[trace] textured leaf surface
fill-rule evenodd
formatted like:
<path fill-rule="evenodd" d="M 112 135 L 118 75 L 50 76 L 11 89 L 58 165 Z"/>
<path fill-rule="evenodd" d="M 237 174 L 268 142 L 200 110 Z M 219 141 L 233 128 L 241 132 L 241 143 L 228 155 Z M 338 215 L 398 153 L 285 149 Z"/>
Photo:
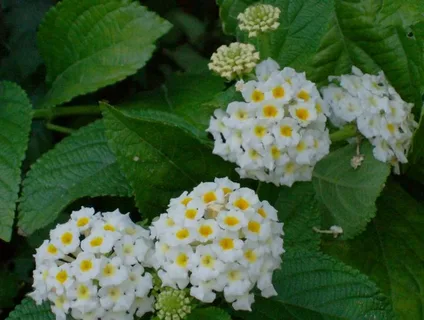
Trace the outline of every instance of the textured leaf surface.
<path fill-rule="evenodd" d="M 10 242 L 15 213 L 16 203 L 18 197 L 19 187 L 21 179 L 21 164 L 24 157 L 27 147 L 32 115 L 32 107 L 24 91 L 18 85 L 8 82 L 0 82 L 0 239 Z"/>
<path fill-rule="evenodd" d="M 343 237 L 347 238 L 351 238 L 364 230 L 368 222 L 375 216 L 376 208 L 375 202 L 381 191 L 390 172 L 389 165 L 376 160 L 373 155 L 372 150 L 372 146 L 367 142 L 361 144 L 361 154 L 363 154 L 365 159 L 361 166 L 356 170 L 351 167 L 350 162 L 351 158 L 356 154 L 356 144 L 348 145 L 331 153 L 317 164 L 314 171 L 313 183 L 318 197 L 324 205 L 328 208 L 330 216 L 327 220 L 331 223 L 328 227 L 332 225 L 337 225 L 342 227 L 344 231 Z"/>
<path fill-rule="evenodd" d="M 330 257 L 317 252 L 312 252 L 299 250 L 285 253 L 281 270 L 274 272 L 273 282 L 279 295 L 268 300 L 257 296 L 252 313 L 242 313 L 242 319 L 265 319 L 269 320 L 290 319 L 303 320 L 344 319 L 349 320 L 376 319 L 381 320 L 394 319 L 393 312 L 388 300 L 368 278 L 357 271 Z"/>
<path fill-rule="evenodd" d="M 206 308 L 201 308 L 193 310 L 189 315 L 188 314 L 187 320 L 195 320 L 199 319 L 206 320 L 231 320 L 230 316 L 227 312 L 222 309 L 215 307 L 210 307 Z"/>
<path fill-rule="evenodd" d="M 106 132 L 111 148 L 115 153 L 122 168 L 135 193 L 136 204 L 144 216 L 151 218 L 165 208 L 171 197 L 177 196 L 185 190 L 189 190 L 202 181 L 212 181 L 216 177 L 229 176 L 234 169 L 231 165 L 213 154 L 209 148 L 204 145 L 196 138 L 199 134 L 197 129 L 183 119 L 174 114 L 158 110 L 144 109 L 125 111 L 116 109 L 110 106 L 105 106 L 104 116 L 105 118 Z"/>
<path fill-rule="evenodd" d="M 369 225 L 366 231 L 354 240 L 337 242 L 329 241 L 325 246 L 326 251 L 338 257 L 347 263 L 357 268 L 371 277 L 391 299 L 395 311 L 400 320 L 418 320 L 424 318 L 424 303 L 422 289 L 424 285 L 424 237 L 422 231 L 424 227 L 424 206 L 416 201 L 397 184 L 389 183 L 378 202 L 378 212 L 376 217 Z"/>
<path fill-rule="evenodd" d="M 33 300 L 29 298 L 26 298 L 11 312 L 6 320 L 54 320 L 55 316 L 50 310 L 50 305 L 47 303 L 37 306 Z"/>
<path fill-rule="evenodd" d="M 110 195 L 117 196 L 130 196 L 131 190 L 120 170 L 115 157 L 108 147 L 106 138 L 104 134 L 104 126 L 102 121 L 98 121 L 79 130 L 56 145 L 54 149 L 43 155 L 32 167 L 24 181 L 22 197 L 19 209 L 19 220 L 18 225 L 25 234 L 30 234 L 54 221 L 64 208 L 78 198 Z"/>
<path fill-rule="evenodd" d="M 318 251 L 320 244 L 320 238 L 319 234 L 313 231 L 313 227 L 320 227 L 321 222 L 320 211 L 320 204 L 315 198 L 315 192 L 311 182 L 302 182 L 293 185 L 291 188 L 285 187 L 281 187 L 275 206 L 278 211 L 279 220 L 284 223 L 284 246 L 288 251 L 298 249 L 313 250 Z"/>
<path fill-rule="evenodd" d="M 76 96 L 88 93 L 121 80 L 134 73 L 145 64 L 152 54 L 155 48 L 154 42 L 171 28 L 169 23 L 143 7 L 139 3 L 128 0 L 63 0 L 48 12 L 39 30 L 38 41 L 40 52 L 45 61 L 47 68 L 47 82 L 51 84 L 51 88 L 44 101 L 44 107 L 51 107 L 69 101 Z"/>

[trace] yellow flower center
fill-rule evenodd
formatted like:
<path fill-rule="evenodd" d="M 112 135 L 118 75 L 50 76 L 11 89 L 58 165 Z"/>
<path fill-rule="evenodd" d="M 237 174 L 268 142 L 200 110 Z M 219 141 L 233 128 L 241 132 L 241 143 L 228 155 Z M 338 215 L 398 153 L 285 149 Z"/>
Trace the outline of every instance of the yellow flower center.
<path fill-rule="evenodd" d="M 187 238 L 189 236 L 189 232 L 188 229 L 184 228 L 182 228 L 182 229 L 177 232 L 176 231 L 176 236 L 179 240 L 183 240 Z"/>
<path fill-rule="evenodd" d="M 258 159 L 260 155 L 255 149 L 249 149 L 248 153 L 250 158 L 254 160 Z"/>
<path fill-rule="evenodd" d="M 68 274 L 67 274 L 66 270 L 62 270 L 58 272 L 56 276 L 56 280 L 60 283 L 62 284 L 66 282 L 68 278 Z"/>
<path fill-rule="evenodd" d="M 236 270 L 230 270 L 232 271 L 228 272 L 228 279 L 231 281 L 236 281 L 240 279 L 240 272 Z"/>
<path fill-rule="evenodd" d="M 291 137 L 292 135 L 292 130 L 293 130 L 290 126 L 284 125 L 280 127 L 280 134 L 285 137 Z"/>
<path fill-rule="evenodd" d="M 279 86 L 275 87 L 272 91 L 273 97 L 277 99 L 279 98 L 283 98 L 285 95 L 285 91 L 283 87 Z"/>
<path fill-rule="evenodd" d="M 175 225 L 175 223 L 173 219 L 168 217 L 166 221 L 166 225 L 169 227 L 171 227 Z"/>
<path fill-rule="evenodd" d="M 209 268 L 213 268 L 215 260 L 211 255 L 206 255 L 201 258 L 201 264 L 204 266 Z"/>
<path fill-rule="evenodd" d="M 260 223 L 259 223 L 255 221 L 250 221 L 248 224 L 248 230 L 253 233 L 259 233 L 261 228 L 261 227 Z"/>
<path fill-rule="evenodd" d="M 93 264 L 91 260 L 82 260 L 80 264 L 80 269 L 82 272 L 86 272 L 92 269 L 93 265 Z"/>
<path fill-rule="evenodd" d="M 224 195 L 225 195 L 232 192 L 232 189 L 228 188 L 229 187 L 226 187 L 222 188 Z"/>
<path fill-rule="evenodd" d="M 254 134 L 258 137 L 263 138 L 261 137 L 265 136 L 267 130 L 266 129 L 264 126 L 256 126 L 254 129 Z"/>
<path fill-rule="evenodd" d="M 244 254 L 244 257 L 251 263 L 252 263 L 256 262 L 257 258 L 257 256 L 255 252 L 251 249 L 247 250 Z"/>
<path fill-rule="evenodd" d="M 55 301 L 55 305 L 60 309 L 62 308 L 64 303 L 65 303 L 65 297 L 63 296 L 59 296 Z"/>
<path fill-rule="evenodd" d="M 240 221 L 239 220 L 237 217 L 232 216 L 228 216 L 224 219 L 224 223 L 229 226 L 234 226 L 238 225 Z"/>
<path fill-rule="evenodd" d="M 254 90 L 252 93 L 251 98 L 253 102 L 260 102 L 264 100 L 264 93 L 258 90 Z"/>
<path fill-rule="evenodd" d="M 188 257 L 185 253 L 181 253 L 177 256 L 176 260 L 176 264 L 181 267 L 185 268 L 187 266 L 188 262 Z"/>
<path fill-rule="evenodd" d="M 106 265 L 103 269 L 103 275 L 106 277 L 111 277 L 115 274 L 116 270 L 116 268 L 112 263 L 111 265 L 110 263 Z"/>
<path fill-rule="evenodd" d="M 259 215 L 260 215 L 264 218 L 268 217 L 267 216 L 267 214 L 263 208 L 259 208 L 257 211 Z"/>
<path fill-rule="evenodd" d="M 316 105 L 316 109 L 317 113 L 322 113 L 322 108 L 320 103 L 317 103 Z"/>
<path fill-rule="evenodd" d="M 119 298 L 121 295 L 120 289 L 116 287 L 113 287 L 109 289 L 108 292 L 109 298 L 110 296 L 112 300 L 116 302 Z"/>
<path fill-rule="evenodd" d="M 395 131 L 395 126 L 393 124 L 389 123 L 388 125 L 387 123 L 387 128 L 390 133 L 393 134 Z"/>
<path fill-rule="evenodd" d="M 95 237 L 90 241 L 90 245 L 93 247 L 97 247 L 102 245 L 103 241 L 103 237 Z"/>
<path fill-rule="evenodd" d="M 281 154 L 279 149 L 277 148 L 279 147 L 273 146 L 271 149 L 271 154 L 273 158 L 273 159 L 277 160 L 275 159 L 279 159 Z"/>
<path fill-rule="evenodd" d="M 49 244 L 47 247 L 47 251 L 48 253 L 53 255 L 57 254 L 57 250 L 58 251 L 56 247 L 52 244 Z"/>
<path fill-rule="evenodd" d="M 296 163 L 290 162 L 285 165 L 285 169 L 286 173 L 292 173 L 294 172 L 296 167 L 295 164 Z"/>
<path fill-rule="evenodd" d="M 195 218 L 197 214 L 197 209 L 188 209 L 187 211 L 186 209 L 185 216 L 186 218 L 191 220 L 195 219 Z"/>
<path fill-rule="evenodd" d="M 220 248 L 221 247 L 224 251 L 231 250 L 234 248 L 234 240 L 231 238 L 224 238 L 219 241 Z"/>
<path fill-rule="evenodd" d="M 263 112 L 263 116 L 267 118 L 274 118 L 278 115 L 278 111 L 277 107 L 276 107 L 272 105 L 266 105 L 265 107 L 264 105 L 262 112 Z"/>
<path fill-rule="evenodd" d="M 249 202 L 243 198 L 241 198 L 237 199 L 234 203 L 234 206 L 242 210 L 245 210 L 249 208 L 250 206 Z"/>
<path fill-rule="evenodd" d="M 240 120 L 246 120 L 248 117 L 248 113 L 244 110 L 239 110 L 241 109 L 237 110 L 236 114 L 236 118 Z"/>
<path fill-rule="evenodd" d="M 296 150 L 299 152 L 301 152 L 305 150 L 306 149 L 306 145 L 304 141 L 300 141 L 296 147 Z"/>
<path fill-rule="evenodd" d="M 297 96 L 299 99 L 303 99 L 304 101 L 308 101 L 310 100 L 310 96 L 308 92 L 304 90 L 301 90 L 297 95 Z"/>
<path fill-rule="evenodd" d="M 125 245 L 124 246 L 123 251 L 125 255 L 131 255 L 133 253 L 133 249 L 134 249 L 132 244 L 127 244 Z"/>
<path fill-rule="evenodd" d="M 80 285 L 78 288 L 77 293 L 78 299 L 82 300 L 86 300 L 90 298 L 90 293 L 88 287 L 85 285 Z"/>
<path fill-rule="evenodd" d="M 300 119 L 304 121 L 305 121 L 309 119 L 309 110 L 304 108 L 300 108 L 296 110 L 296 116 Z"/>
<path fill-rule="evenodd" d="M 89 220 L 89 218 L 87 217 L 82 217 L 78 219 L 77 222 L 77 226 L 79 227 L 83 227 L 88 224 Z"/>
<path fill-rule="evenodd" d="M 61 237 L 61 242 L 65 245 L 70 245 L 72 243 L 73 237 L 72 233 L 70 232 L 65 232 Z"/>
<path fill-rule="evenodd" d="M 185 205 L 185 206 L 193 199 L 189 197 L 184 198 L 182 201 L 181 199 L 181 204 Z"/>
<path fill-rule="evenodd" d="M 213 232 L 213 230 L 211 226 L 207 225 L 203 225 L 199 227 L 198 231 L 201 236 L 206 238 L 212 234 Z"/>
<path fill-rule="evenodd" d="M 209 203 L 213 201 L 216 201 L 217 199 L 215 192 L 211 191 L 209 192 L 208 192 L 203 195 L 203 199 L 204 203 Z"/>
<path fill-rule="evenodd" d="M 105 224 L 104 226 L 104 230 L 107 231 L 115 232 L 114 231 L 116 230 L 114 226 L 110 224 Z"/>

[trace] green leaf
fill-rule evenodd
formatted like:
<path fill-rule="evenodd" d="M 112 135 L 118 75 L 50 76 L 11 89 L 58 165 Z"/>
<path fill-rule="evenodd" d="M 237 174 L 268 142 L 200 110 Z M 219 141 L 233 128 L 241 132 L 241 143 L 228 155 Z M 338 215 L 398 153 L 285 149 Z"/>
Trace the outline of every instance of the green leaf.
<path fill-rule="evenodd" d="M 130 0 L 64 0 L 59 3 L 47 13 L 38 33 L 38 45 L 47 67 L 47 82 L 51 84 L 51 88 L 44 100 L 43 107 L 50 107 L 67 102 L 76 96 L 92 92 L 121 80 L 130 75 L 134 74 L 139 68 L 143 67 L 152 54 L 155 48 L 154 42 L 170 29 L 170 24 L 138 3 Z"/>
<path fill-rule="evenodd" d="M 356 170 L 351 167 L 350 162 L 351 158 L 356 154 L 356 144 L 348 145 L 331 153 L 317 164 L 314 170 L 313 181 L 317 196 L 328 209 L 330 216 L 325 219 L 329 222 L 329 226 L 334 225 L 342 226 L 344 232 L 342 236 L 345 238 L 351 238 L 364 230 L 368 222 L 375 216 L 376 208 L 375 202 L 381 191 L 390 172 L 390 168 L 388 164 L 382 163 L 374 158 L 371 145 L 367 142 L 361 144 L 360 152 L 364 155 L 364 160 L 361 166 Z"/>
<path fill-rule="evenodd" d="M 256 297 L 256 301 L 252 308 L 252 313 L 240 313 L 240 317 L 244 319 L 260 319 L 273 320 L 286 319 L 307 320 L 342 319 L 349 320 L 376 319 L 381 320 L 394 319 L 392 308 L 388 300 L 368 278 L 357 271 L 330 257 L 317 252 L 300 251 L 287 252 L 284 256 L 281 270 L 275 271 L 273 280 L 278 296 L 267 299 Z"/>
<path fill-rule="evenodd" d="M 16 306 L 16 308 L 11 312 L 6 320 L 53 320 L 57 317 L 50 311 L 50 303 L 46 302 L 40 305 L 36 305 L 34 301 L 30 298 L 25 298 L 20 305 Z"/>
<path fill-rule="evenodd" d="M 424 284 L 424 274 L 423 270 L 424 260 L 424 237 L 422 231 L 424 227 L 424 206 L 416 201 L 398 185 L 394 183 L 389 183 L 378 202 L 378 212 L 376 217 L 369 225 L 366 231 L 358 237 L 350 241 L 329 241 L 324 245 L 325 250 L 365 273 L 378 284 L 385 294 L 390 297 L 395 311 L 399 319 L 412 320 L 423 319 L 424 302 L 422 291 Z"/>
<path fill-rule="evenodd" d="M 383 1 L 363 0 L 357 1 L 341 0 L 336 2 L 336 11 L 331 26 L 321 41 L 320 48 L 309 64 L 308 70 L 311 80 L 321 84 L 326 83 L 328 76 L 350 73 L 353 65 L 368 73 L 376 73 L 382 69 L 391 83 L 405 100 L 421 105 L 421 88 L 424 77 L 424 68 L 422 52 L 418 40 L 414 37 L 408 37 L 409 31 L 404 25 L 402 18 L 394 15 L 400 15 L 409 22 L 414 21 L 404 17 L 408 11 L 408 6 L 402 6 L 403 10 L 400 14 L 397 9 L 402 1 Z"/>
<path fill-rule="evenodd" d="M 242 42 L 251 42 L 256 45 L 257 49 L 261 50 L 261 58 L 264 59 L 269 56 L 276 60 L 282 66 L 290 66 L 302 71 L 304 70 L 304 65 L 317 50 L 320 44 L 320 39 L 326 31 L 331 17 L 334 10 L 334 0 L 323 1 L 309 0 L 269 0 L 264 2 L 281 8 L 280 25 L 278 29 L 267 34 L 271 47 L 269 52 L 262 51 L 263 47 L 262 38 L 247 38 L 247 32 L 240 31 L 237 27 L 237 15 L 256 1 L 244 0 L 225 0 L 221 2 L 220 12 L 223 23 L 224 30 L 228 32 L 235 33 Z"/>
<path fill-rule="evenodd" d="M 227 312 L 222 309 L 215 307 L 208 307 L 206 308 L 199 308 L 194 310 L 187 316 L 187 320 L 195 320 L 199 319 L 206 320 L 231 320 L 230 316 Z"/>
<path fill-rule="evenodd" d="M 13 273 L 9 271 L 4 269 L 0 269 L 0 308 L 6 308 L 13 307 L 14 303 L 13 301 L 17 294 L 19 289 L 19 285 L 17 276 Z"/>
<path fill-rule="evenodd" d="M 199 134 L 198 130 L 178 116 L 167 112 L 149 109 L 142 109 L 125 111 L 116 109 L 110 106 L 105 105 L 104 115 L 107 135 L 111 148 L 115 153 L 123 171 L 134 190 L 136 203 L 143 216 L 151 218 L 165 208 L 171 197 L 177 196 L 185 190 L 189 190 L 201 182 L 212 180 L 216 177 L 228 176 L 233 171 L 233 167 L 227 162 L 212 154 L 211 150 L 200 142 L 197 138 Z"/>
<path fill-rule="evenodd" d="M 30 234 L 54 221 L 63 209 L 77 199 L 88 196 L 92 197 L 110 195 L 127 197 L 131 195 L 131 189 L 121 173 L 115 157 L 108 147 L 104 131 L 103 121 L 98 121 L 79 130 L 56 145 L 55 148 L 43 155 L 31 168 L 23 183 L 22 199 L 19 208 L 19 219 L 18 226 L 24 234 Z"/>
<path fill-rule="evenodd" d="M 288 251 L 292 250 L 301 249 L 317 251 L 320 245 L 320 235 L 313 230 L 313 227 L 320 227 L 321 223 L 320 210 L 320 205 L 315 198 L 315 192 L 311 182 L 302 182 L 294 185 L 290 188 L 286 187 L 281 187 L 275 206 L 278 211 L 279 220 L 284 223 L 284 246 Z"/>
<path fill-rule="evenodd" d="M 16 206 L 21 178 L 21 165 L 24 158 L 27 147 L 31 125 L 32 113 L 32 108 L 27 96 L 23 90 L 15 84 L 8 82 L 0 82 L 0 238 L 9 242 L 11 238 Z"/>

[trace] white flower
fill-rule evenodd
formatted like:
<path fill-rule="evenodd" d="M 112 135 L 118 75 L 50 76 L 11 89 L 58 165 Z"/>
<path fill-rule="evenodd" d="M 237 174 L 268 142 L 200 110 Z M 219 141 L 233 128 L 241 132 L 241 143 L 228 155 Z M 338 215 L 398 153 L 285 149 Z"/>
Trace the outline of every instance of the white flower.
<path fill-rule="evenodd" d="M 90 280 L 96 278 L 100 271 L 100 259 L 96 258 L 93 254 L 84 252 L 79 254 L 76 260 L 71 263 L 71 269 L 73 273 L 78 281 L 85 282 Z"/>
<path fill-rule="evenodd" d="M 194 277 L 202 281 L 207 281 L 215 278 L 223 271 L 224 267 L 224 262 L 220 261 L 216 254 L 210 246 L 198 245 L 196 251 L 193 257 L 193 260 L 197 267 L 193 269 L 192 277 Z"/>
<path fill-rule="evenodd" d="M 124 286 L 108 286 L 106 287 L 102 287 L 99 291 L 100 302 L 101 306 L 107 310 L 110 310 L 114 312 L 121 312 L 129 310 L 135 298 L 133 291 L 125 291 Z"/>
<path fill-rule="evenodd" d="M 125 235 L 117 241 L 114 247 L 115 252 L 122 258 L 125 265 L 133 265 L 137 263 L 137 261 L 143 259 L 147 252 L 149 248 L 146 239 L 136 239 L 134 236 Z"/>
<path fill-rule="evenodd" d="M 273 129 L 273 133 L 276 138 L 276 143 L 278 147 L 283 148 L 289 146 L 297 145 L 300 139 L 300 127 L 295 119 L 288 117 L 281 119 Z"/>
<path fill-rule="evenodd" d="M 66 289 L 68 289 L 73 283 L 75 279 L 72 273 L 68 264 L 64 264 L 60 266 L 53 265 L 49 270 L 48 275 L 46 280 L 47 288 L 50 290 L 54 289 L 54 292 L 59 295 L 62 295 Z"/>
<path fill-rule="evenodd" d="M 59 249 L 54 244 L 47 240 L 44 240 L 43 244 L 38 248 L 36 249 L 36 253 L 34 256 L 37 263 L 40 264 L 44 262 L 52 261 L 60 259 L 64 256 L 64 253 Z"/>
<path fill-rule="evenodd" d="M 70 307 L 70 302 L 66 296 L 62 294 L 51 292 L 48 297 L 49 299 L 52 303 L 52 311 L 56 316 L 56 320 L 66 320 L 66 315 Z"/>
<path fill-rule="evenodd" d="M 270 78 L 272 74 L 279 71 L 280 67 L 277 62 L 272 59 L 268 58 L 267 59 L 259 63 L 256 67 L 255 73 L 256 73 L 257 78 L 261 81 L 266 81 Z"/>
<path fill-rule="evenodd" d="M 116 240 L 113 236 L 110 231 L 105 231 L 100 228 L 96 230 L 93 230 L 88 237 L 84 239 L 81 243 L 81 247 L 85 252 L 94 253 L 107 253 L 111 251 Z"/>
<path fill-rule="evenodd" d="M 255 300 L 254 298 L 254 294 L 247 294 L 246 292 L 246 294 L 239 296 L 238 295 L 232 304 L 232 305 L 235 310 L 249 311 L 253 311 L 251 309 L 251 305 L 253 304 Z"/>
<path fill-rule="evenodd" d="M 245 218 L 245 214 L 241 211 L 221 211 L 218 215 L 217 217 L 218 223 L 221 228 L 225 230 L 234 231 L 236 231 L 246 226 L 247 224 L 247 219 Z"/>
<path fill-rule="evenodd" d="M 80 231 L 84 231 L 92 227 L 96 219 L 94 216 L 95 212 L 93 208 L 89 208 L 81 207 L 81 209 L 77 211 L 73 211 L 71 214 L 71 219 L 73 220 Z"/>
<path fill-rule="evenodd" d="M 94 285 L 92 281 L 87 282 L 74 282 L 74 283 L 67 293 L 67 296 L 73 300 L 71 303 L 71 307 L 77 309 L 83 313 L 89 312 L 94 310 L 98 306 L 98 302 L 97 293 L 98 289 L 96 285 Z"/>
<path fill-rule="evenodd" d="M 202 219 L 201 221 L 200 219 L 197 229 L 197 240 L 201 242 L 206 242 L 216 238 L 220 231 L 218 224 L 215 220 L 211 219 Z"/>
<path fill-rule="evenodd" d="M 238 296 L 246 294 L 249 291 L 252 284 L 249 279 L 249 276 L 246 268 L 236 263 L 234 263 L 227 266 L 225 272 L 218 277 L 217 281 L 223 284 L 225 283 L 224 292 L 224 296 Z"/>
<path fill-rule="evenodd" d="M 153 287 L 152 277 L 150 273 L 144 273 L 144 268 L 140 265 L 136 265 L 129 268 L 128 279 L 125 285 L 129 288 L 134 291 L 136 297 L 143 297 L 147 296 L 150 291 Z"/>
<path fill-rule="evenodd" d="M 80 243 L 79 237 L 80 233 L 76 225 L 72 222 L 67 222 L 69 223 L 59 225 L 53 230 L 50 232 L 51 242 L 55 246 L 61 251 L 66 254 L 67 254 L 76 250 Z"/>
<path fill-rule="evenodd" d="M 154 311 L 154 308 L 155 298 L 152 296 L 148 297 L 146 297 L 140 298 L 141 297 L 136 297 L 132 305 L 130 312 L 130 314 L 135 314 L 136 316 L 141 318 L 146 313 Z"/>
<path fill-rule="evenodd" d="M 222 261 L 227 262 L 231 262 L 237 260 L 242 254 L 243 241 L 239 239 L 238 233 L 232 232 L 221 232 L 219 237 L 216 239 L 212 245 L 212 248 Z"/>
<path fill-rule="evenodd" d="M 122 263 L 122 259 L 119 257 L 115 257 L 111 259 L 109 258 L 102 257 L 101 262 L 100 268 L 100 272 L 98 278 L 100 286 L 105 286 L 118 285 L 122 283 L 127 279 L 128 275 L 128 270 L 126 266 Z"/>

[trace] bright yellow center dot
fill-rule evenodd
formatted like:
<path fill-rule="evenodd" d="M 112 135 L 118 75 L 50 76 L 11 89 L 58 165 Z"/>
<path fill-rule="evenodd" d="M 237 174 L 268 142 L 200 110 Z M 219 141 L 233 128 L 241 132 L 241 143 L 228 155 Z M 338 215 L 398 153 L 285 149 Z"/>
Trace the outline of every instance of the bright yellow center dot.
<path fill-rule="evenodd" d="M 387 123 L 387 128 L 390 133 L 393 134 L 395 131 L 395 126 L 393 124 L 389 123 L 388 125 Z"/>
<path fill-rule="evenodd" d="M 82 217 L 78 219 L 77 222 L 77 226 L 79 227 L 83 227 L 88 224 L 89 220 L 89 218 L 87 217 Z"/>
<path fill-rule="evenodd" d="M 319 141 L 316 139 L 314 139 L 314 148 L 317 149 L 318 149 L 319 145 Z"/>
<path fill-rule="evenodd" d="M 65 245 L 70 245 L 72 243 L 73 237 L 72 233 L 70 232 L 65 232 L 61 237 L 61 242 Z"/>
<path fill-rule="evenodd" d="M 120 289 L 116 287 L 113 287 L 109 289 L 108 292 L 109 298 L 110 296 L 112 300 L 116 302 L 119 298 L 121 295 Z"/>
<path fill-rule="evenodd" d="M 189 232 L 188 229 L 184 228 L 180 230 L 176 233 L 176 237 L 180 240 L 183 240 L 187 238 L 189 236 Z"/>
<path fill-rule="evenodd" d="M 265 107 L 264 105 L 262 112 L 263 112 L 263 116 L 267 118 L 274 118 L 278 115 L 278 111 L 277 107 L 276 107 L 272 105 L 266 105 Z"/>
<path fill-rule="evenodd" d="M 260 155 L 255 149 L 250 149 L 248 152 L 250 158 L 254 160 L 258 159 Z"/>
<path fill-rule="evenodd" d="M 237 199 L 234 203 L 234 206 L 242 210 L 245 210 L 249 208 L 250 206 L 249 202 L 247 201 L 243 198 L 241 198 Z"/>
<path fill-rule="evenodd" d="M 184 253 L 180 253 L 177 257 L 175 262 L 176 262 L 177 265 L 184 268 L 187 266 L 188 262 L 188 256 Z"/>
<path fill-rule="evenodd" d="M 62 270 L 58 272 L 56 276 L 56 280 L 60 283 L 62 284 L 65 283 L 68 278 L 68 274 L 67 274 L 66 270 Z"/>
<path fill-rule="evenodd" d="M 53 255 L 57 253 L 58 250 L 57 249 L 53 244 L 49 244 L 47 247 L 47 251 L 49 254 L 53 254 Z"/>
<path fill-rule="evenodd" d="M 88 287 L 85 285 L 80 285 L 77 291 L 78 299 L 85 300 L 89 298 L 90 298 L 90 293 Z"/>
<path fill-rule="evenodd" d="M 229 187 L 226 187 L 222 188 L 224 195 L 225 195 L 232 192 L 232 189 L 228 188 Z"/>
<path fill-rule="evenodd" d="M 310 100 L 310 96 L 309 93 L 304 90 L 301 90 L 297 95 L 297 96 L 299 99 L 303 99 L 304 101 L 308 101 Z"/>
<path fill-rule="evenodd" d="M 95 237 L 90 241 L 90 245 L 93 247 L 97 247 L 102 245 L 103 241 L 103 237 Z"/>
<path fill-rule="evenodd" d="M 236 115 L 237 119 L 242 120 L 246 120 L 248 117 L 248 113 L 246 111 L 242 110 L 238 110 L 236 113 Z"/>
<path fill-rule="evenodd" d="M 212 234 L 213 232 L 213 230 L 211 226 L 207 225 L 203 225 L 199 227 L 198 231 L 200 235 L 206 238 Z"/>
<path fill-rule="evenodd" d="M 109 264 L 106 265 L 103 269 L 103 275 L 106 277 L 110 277 L 114 275 L 116 271 L 116 269 L 114 265 L 109 263 Z"/>
<path fill-rule="evenodd" d="M 275 87 L 272 91 L 273 97 L 277 99 L 279 98 L 283 98 L 285 95 L 285 91 L 283 87 L 279 86 L 277 87 Z"/>
<path fill-rule="evenodd" d="M 296 147 L 296 150 L 299 152 L 301 152 L 305 150 L 306 149 L 306 145 L 304 141 L 300 141 Z"/>
<path fill-rule="evenodd" d="M 193 199 L 189 197 L 184 198 L 182 201 L 181 199 L 181 204 L 185 205 L 185 206 Z"/>
<path fill-rule="evenodd" d="M 295 163 L 291 162 L 290 162 L 285 165 L 285 169 L 286 173 L 292 173 L 294 172 L 296 167 L 295 168 Z"/>
<path fill-rule="evenodd" d="M 267 216 L 267 214 L 263 208 L 259 208 L 257 211 L 259 215 L 260 215 L 264 218 L 268 217 Z"/>
<path fill-rule="evenodd" d="M 115 232 L 114 231 L 116 230 L 114 226 L 110 224 L 105 224 L 104 226 L 104 230 L 107 231 Z"/>
<path fill-rule="evenodd" d="M 266 128 L 263 126 L 256 126 L 254 129 L 254 134 L 258 137 L 263 138 L 261 137 L 265 136 L 266 132 Z"/>
<path fill-rule="evenodd" d="M 211 256 L 210 255 L 206 255 L 201 258 L 201 264 L 206 267 L 211 268 L 214 266 L 215 259 Z"/>
<path fill-rule="evenodd" d="M 251 249 L 247 250 L 244 254 L 244 257 L 251 263 L 252 263 L 256 262 L 257 258 L 257 256 L 253 250 Z"/>
<path fill-rule="evenodd" d="M 48 275 L 48 270 L 45 270 L 43 273 L 43 280 L 46 280 Z"/>
<path fill-rule="evenodd" d="M 93 265 L 93 264 L 91 260 L 82 260 L 80 264 L 80 269 L 82 272 L 86 272 L 92 269 Z"/>
<path fill-rule="evenodd" d="M 234 248 L 234 240 L 231 238 L 224 238 L 219 241 L 220 248 L 221 247 L 224 251 L 230 250 Z"/>
<path fill-rule="evenodd" d="M 308 120 L 309 118 L 309 110 L 308 110 L 304 108 L 300 108 L 296 110 L 296 116 L 300 119 L 304 121 Z"/>
<path fill-rule="evenodd" d="M 170 227 L 174 226 L 175 224 L 174 220 L 171 218 L 167 218 L 166 223 L 167 226 Z"/>
<path fill-rule="evenodd" d="M 274 160 L 275 159 L 279 159 L 281 154 L 279 149 L 277 148 L 279 147 L 273 146 L 271 149 L 271 154 Z"/>
<path fill-rule="evenodd" d="M 240 276 L 240 275 L 239 271 L 235 270 L 233 270 L 229 272 L 228 275 L 229 280 L 234 281 L 235 281 L 239 280 Z"/>
<path fill-rule="evenodd" d="M 251 232 L 255 233 L 259 233 L 261 228 L 261 227 L 260 223 L 259 223 L 255 221 L 250 221 L 248 224 L 248 230 Z"/>
<path fill-rule="evenodd" d="M 252 93 L 251 98 L 253 102 L 260 102 L 264 100 L 264 93 L 258 90 L 254 90 Z"/>
<path fill-rule="evenodd" d="M 211 191 L 209 192 L 208 192 L 203 195 L 203 199 L 204 203 L 209 203 L 213 201 L 216 201 L 217 199 L 215 192 Z"/>
<path fill-rule="evenodd" d="M 224 223 L 229 226 L 234 226 L 238 225 L 240 221 L 239 220 L 237 217 L 232 216 L 228 216 L 224 219 Z"/>
<path fill-rule="evenodd" d="M 292 130 L 293 130 L 290 126 L 284 125 L 280 127 L 280 134 L 285 137 L 291 137 L 292 135 Z"/>
<path fill-rule="evenodd" d="M 186 218 L 191 220 L 195 219 L 195 218 L 197 214 L 197 209 L 188 209 L 187 211 L 186 209 L 185 216 Z"/>
<path fill-rule="evenodd" d="M 316 105 L 316 109 L 317 113 L 322 113 L 322 108 L 320 103 L 317 103 Z"/>

